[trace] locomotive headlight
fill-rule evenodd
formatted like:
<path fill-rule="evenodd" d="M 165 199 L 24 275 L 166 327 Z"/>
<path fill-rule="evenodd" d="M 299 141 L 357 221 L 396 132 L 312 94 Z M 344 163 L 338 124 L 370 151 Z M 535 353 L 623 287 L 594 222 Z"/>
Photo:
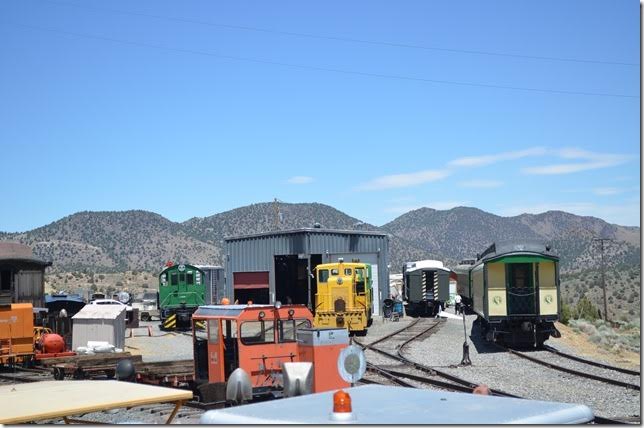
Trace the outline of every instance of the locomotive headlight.
<path fill-rule="evenodd" d="M 289 309 L 288 314 L 291 319 L 294 315 L 294 311 L 293 309 Z"/>
<path fill-rule="evenodd" d="M 343 283 L 343 280 L 340 276 L 337 280 L 337 284 L 340 285 Z"/>
<path fill-rule="evenodd" d="M 281 307 L 281 303 L 278 299 L 278 301 L 276 301 L 274 305 L 275 309 L 280 309 Z"/>
<path fill-rule="evenodd" d="M 264 311 L 260 311 L 259 314 L 259 318 L 260 320 L 264 318 L 265 317 L 265 313 Z"/>

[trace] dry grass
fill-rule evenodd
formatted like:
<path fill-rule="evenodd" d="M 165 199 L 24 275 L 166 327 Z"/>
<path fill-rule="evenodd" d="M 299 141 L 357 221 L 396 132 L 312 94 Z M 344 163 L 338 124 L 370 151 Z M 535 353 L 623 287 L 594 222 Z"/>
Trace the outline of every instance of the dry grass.
<path fill-rule="evenodd" d="M 620 349 L 615 351 L 606 349 L 591 341 L 589 336 L 581 332 L 577 332 L 565 325 L 557 322 L 556 327 L 561 333 L 562 337 L 558 339 L 550 339 L 561 342 L 572 349 L 575 349 L 576 353 L 583 357 L 584 356 L 605 361 L 620 367 L 639 370 L 640 366 L 640 353 L 624 349 Z"/>

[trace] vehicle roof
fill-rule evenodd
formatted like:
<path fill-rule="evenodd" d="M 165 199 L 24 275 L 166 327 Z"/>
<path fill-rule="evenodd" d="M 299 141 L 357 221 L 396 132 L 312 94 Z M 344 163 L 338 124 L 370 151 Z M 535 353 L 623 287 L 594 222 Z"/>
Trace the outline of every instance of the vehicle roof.
<path fill-rule="evenodd" d="M 104 299 L 96 299 L 91 302 L 92 303 L 96 304 L 97 303 L 114 302 L 122 305 L 126 305 L 118 300 L 106 298 Z"/>
<path fill-rule="evenodd" d="M 409 262 L 405 265 L 409 267 L 405 271 L 407 273 L 420 270 L 436 270 L 451 271 L 451 269 L 445 267 L 442 261 L 434 260 L 419 260 L 421 261 Z"/>
<path fill-rule="evenodd" d="M 537 240 L 527 239 L 526 240 L 510 241 L 500 241 L 489 246 L 483 253 L 478 256 L 475 266 L 484 263 L 507 256 L 517 256 L 522 255 L 543 257 L 558 261 L 559 257 L 551 251 L 550 246 L 546 245 L 542 242 Z"/>
<path fill-rule="evenodd" d="M 219 317 L 234 318 L 238 317 L 245 312 L 252 312 L 270 309 L 274 309 L 275 305 L 263 304 L 254 304 L 250 305 L 240 304 L 235 305 L 207 305 L 201 306 L 194 312 L 193 317 Z M 280 311 L 291 308 L 296 309 L 309 309 L 304 305 L 282 305 Z"/>
<path fill-rule="evenodd" d="M 316 269 L 323 268 L 328 268 L 332 267 L 337 266 L 340 264 L 347 267 L 361 267 L 367 265 L 367 263 L 359 262 L 335 262 L 333 263 L 328 263 L 320 264 L 316 266 Z"/>
<path fill-rule="evenodd" d="M 389 424 L 393 425 L 418 424 L 495 424 L 577 424 L 591 421 L 594 417 L 592 410 L 584 405 L 472 394 L 378 385 L 367 385 L 345 389 L 350 395 L 355 424 Z M 199 423 L 206 424 L 310 424 L 321 425 L 347 422 L 331 420 L 334 391 L 319 393 L 210 411 L 203 414 Z"/>

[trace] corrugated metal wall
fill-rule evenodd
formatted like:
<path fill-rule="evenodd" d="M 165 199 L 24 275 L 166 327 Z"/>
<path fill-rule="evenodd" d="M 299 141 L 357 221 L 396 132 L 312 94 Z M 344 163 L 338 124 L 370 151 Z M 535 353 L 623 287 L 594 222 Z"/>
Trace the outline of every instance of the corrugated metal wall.
<path fill-rule="evenodd" d="M 225 247 L 226 297 L 233 297 L 233 285 L 232 280 L 234 272 L 270 272 L 271 287 L 274 287 L 274 255 L 321 254 L 323 263 L 337 260 L 337 256 L 347 256 L 344 261 L 350 261 L 349 256 L 353 254 L 358 255 L 362 254 L 364 259 L 377 259 L 378 281 L 379 293 L 373 297 L 381 300 L 388 297 L 389 290 L 388 247 L 388 237 L 383 234 L 369 234 L 327 231 L 313 232 L 301 231 L 303 232 L 234 238 L 225 241 Z"/>

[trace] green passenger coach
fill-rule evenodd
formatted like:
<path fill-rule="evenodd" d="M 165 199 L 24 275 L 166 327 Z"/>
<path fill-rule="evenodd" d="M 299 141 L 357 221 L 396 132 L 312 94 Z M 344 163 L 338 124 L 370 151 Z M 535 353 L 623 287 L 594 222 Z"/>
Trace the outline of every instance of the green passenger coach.
<path fill-rule="evenodd" d="M 170 261 L 159 275 L 159 309 L 162 329 L 169 330 L 186 330 L 191 329 L 191 321 L 192 313 L 201 305 L 205 305 L 205 276 L 202 270 L 192 265 L 186 264 L 173 265 Z"/>
<path fill-rule="evenodd" d="M 469 274 L 469 297 L 472 308 L 478 315 L 477 321 L 485 338 L 490 341 L 499 341 L 520 346 L 532 346 L 541 347 L 550 336 L 561 337 L 553 324 L 559 319 L 560 307 L 559 258 L 550 252 L 550 247 L 539 243 L 529 242 L 493 244 L 479 255 Z"/>

